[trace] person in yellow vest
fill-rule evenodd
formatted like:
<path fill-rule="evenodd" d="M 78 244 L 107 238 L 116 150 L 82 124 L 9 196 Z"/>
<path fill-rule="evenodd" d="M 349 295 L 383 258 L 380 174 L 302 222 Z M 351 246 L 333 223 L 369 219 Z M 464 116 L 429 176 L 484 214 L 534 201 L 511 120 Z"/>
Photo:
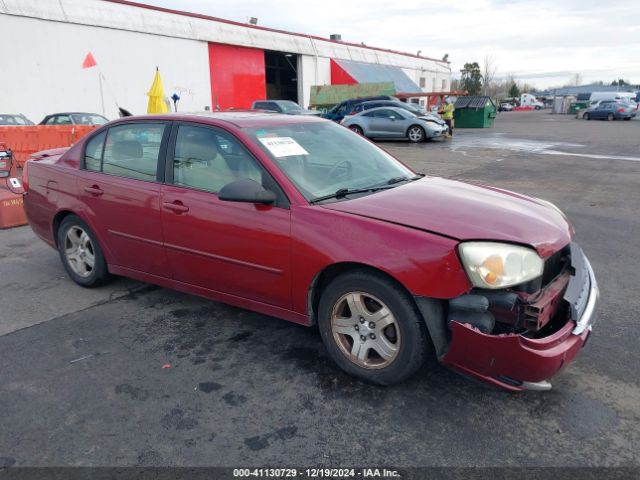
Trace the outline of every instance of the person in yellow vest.
<path fill-rule="evenodd" d="M 453 117 L 455 109 L 454 105 L 448 97 L 446 97 L 443 104 L 441 106 L 441 110 L 440 112 L 443 119 L 447 125 L 449 130 L 448 137 L 453 137 L 453 131 L 454 121 Z"/>

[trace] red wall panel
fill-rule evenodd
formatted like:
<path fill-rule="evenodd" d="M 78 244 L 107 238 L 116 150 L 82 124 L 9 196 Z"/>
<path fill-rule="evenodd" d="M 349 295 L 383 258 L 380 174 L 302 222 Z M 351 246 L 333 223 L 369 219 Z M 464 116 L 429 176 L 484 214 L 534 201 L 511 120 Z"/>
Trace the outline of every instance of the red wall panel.
<path fill-rule="evenodd" d="M 209 59 L 212 105 L 212 109 L 245 108 L 250 108 L 253 101 L 266 98 L 265 65 L 263 50 L 222 44 L 209 43 Z"/>
<path fill-rule="evenodd" d="M 331 58 L 330 62 L 331 84 L 333 85 L 348 84 L 350 85 L 358 82 L 352 77 L 341 67 Z"/>

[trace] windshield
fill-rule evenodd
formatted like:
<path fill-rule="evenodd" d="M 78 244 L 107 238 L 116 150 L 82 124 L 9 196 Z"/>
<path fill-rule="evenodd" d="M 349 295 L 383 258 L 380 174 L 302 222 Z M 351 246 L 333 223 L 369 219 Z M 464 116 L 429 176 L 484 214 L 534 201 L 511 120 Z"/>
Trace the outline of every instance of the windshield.
<path fill-rule="evenodd" d="M 332 122 L 303 123 L 261 128 L 252 128 L 246 130 L 256 145 L 263 150 L 294 184 L 307 200 L 312 201 L 320 197 L 332 194 L 342 189 L 358 189 L 383 186 L 393 179 L 415 177 L 414 173 L 388 154 L 365 139 L 347 129 Z"/>
<path fill-rule="evenodd" d="M 299 105 L 294 102 L 290 101 L 279 101 L 281 102 L 277 102 L 284 112 L 298 112 L 302 110 L 302 109 Z"/>
<path fill-rule="evenodd" d="M 405 108 L 409 111 L 413 113 L 418 115 L 422 115 L 427 112 L 418 105 L 410 103 L 405 103 Z"/>
<path fill-rule="evenodd" d="M 75 124 L 98 125 L 102 125 L 108 123 L 108 119 L 99 115 L 95 114 L 74 114 L 72 116 Z"/>
<path fill-rule="evenodd" d="M 4 115 L 0 114 L 0 125 L 33 125 L 27 119 L 19 115 Z"/>

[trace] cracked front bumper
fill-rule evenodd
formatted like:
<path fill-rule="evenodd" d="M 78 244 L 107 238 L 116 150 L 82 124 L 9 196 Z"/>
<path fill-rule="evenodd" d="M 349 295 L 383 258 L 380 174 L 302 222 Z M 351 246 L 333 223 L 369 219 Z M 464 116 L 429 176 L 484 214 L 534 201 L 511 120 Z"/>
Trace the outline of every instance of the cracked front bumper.
<path fill-rule="evenodd" d="M 448 350 L 442 358 L 442 363 L 466 375 L 501 388 L 514 391 L 525 390 L 528 383 L 542 382 L 549 379 L 570 363 L 585 343 L 591 332 L 596 316 L 596 312 L 599 296 L 599 290 L 592 267 L 580 248 L 576 245 L 572 245 L 572 263 L 575 273 L 572 277 L 563 298 L 569 304 L 570 320 L 552 335 L 540 338 L 530 338 L 517 334 L 507 334 L 497 335 L 485 334 L 467 324 L 452 321 L 451 332 L 451 339 Z"/>

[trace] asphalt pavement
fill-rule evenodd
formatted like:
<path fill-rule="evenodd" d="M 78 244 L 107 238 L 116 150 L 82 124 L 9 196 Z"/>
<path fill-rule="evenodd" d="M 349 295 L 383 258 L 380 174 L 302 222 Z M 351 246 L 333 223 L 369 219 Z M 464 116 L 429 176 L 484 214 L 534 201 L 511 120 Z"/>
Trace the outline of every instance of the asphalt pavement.
<path fill-rule="evenodd" d="M 640 370 L 638 270 L 640 263 L 640 122 L 588 122 L 542 112 L 501 112 L 493 130 L 456 130 L 454 139 L 414 145 L 402 142 L 384 142 L 379 144 L 420 172 L 490 184 L 550 200 L 564 210 L 576 227 L 576 238 L 591 260 L 601 288 L 600 315 L 589 342 L 573 363 L 554 379 L 551 392 L 506 393 L 470 381 L 431 361 L 416 377 L 399 386 L 385 388 L 366 385 L 342 373 L 329 361 L 316 330 L 180 293 L 123 279 L 96 290 L 82 289 L 67 279 L 56 252 L 36 238 L 28 227 L 0 231 L 0 460 L 16 466 L 423 466 L 640 466 Z"/>

